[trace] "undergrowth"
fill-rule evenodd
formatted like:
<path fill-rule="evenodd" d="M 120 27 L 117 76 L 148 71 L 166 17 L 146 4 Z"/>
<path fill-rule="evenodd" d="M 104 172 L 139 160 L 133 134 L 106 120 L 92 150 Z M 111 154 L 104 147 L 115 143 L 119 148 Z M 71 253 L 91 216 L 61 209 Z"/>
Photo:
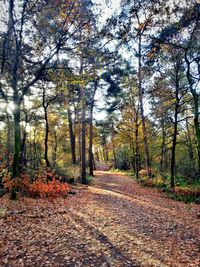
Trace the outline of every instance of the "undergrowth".
<path fill-rule="evenodd" d="M 157 172 L 152 172 L 152 177 L 154 178 L 149 179 L 147 176 L 147 171 L 142 169 L 139 173 L 139 178 L 137 181 L 143 186 L 148 187 L 153 187 L 157 188 L 166 194 L 168 197 L 173 199 L 177 201 L 181 201 L 187 203 L 193 203 L 200 204 L 200 182 L 198 181 L 189 182 L 181 176 L 176 176 L 175 181 L 176 181 L 175 188 L 170 188 L 170 177 L 168 174 L 162 175 Z M 130 176 L 134 179 L 136 180 L 136 179 L 135 175 L 133 171 L 127 171 L 126 174 Z"/>
<path fill-rule="evenodd" d="M 34 178 L 31 179 L 26 173 L 22 173 L 19 178 L 17 178 L 11 179 L 11 173 L 7 172 L 6 175 L 4 175 L 2 179 L 2 183 L 6 192 L 11 193 L 11 199 L 15 199 L 17 194 L 19 194 L 26 195 L 31 197 L 50 198 L 54 197 L 65 196 L 69 193 L 70 189 L 70 188 L 69 184 L 65 183 L 63 183 L 59 180 L 62 178 L 56 176 L 53 172 L 49 171 L 44 172 L 44 171 L 41 173 L 36 173 Z"/>

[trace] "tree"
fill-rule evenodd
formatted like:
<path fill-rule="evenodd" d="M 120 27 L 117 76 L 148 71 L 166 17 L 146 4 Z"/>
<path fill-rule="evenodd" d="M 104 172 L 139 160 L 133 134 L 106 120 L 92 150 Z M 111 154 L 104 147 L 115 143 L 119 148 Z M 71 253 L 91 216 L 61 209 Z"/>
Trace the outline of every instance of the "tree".
<path fill-rule="evenodd" d="M 91 16 L 83 17 L 84 6 L 88 5 L 88 2 L 83 4 L 79 1 L 67 1 L 64 5 L 62 1 L 34 2 L 30 0 L 15 2 L 12 0 L 6 1 L 5 25 L 3 25 L 2 36 L 3 47 L 1 51 L 1 74 L 12 91 L 12 100 L 15 107 L 13 111 L 14 120 L 15 138 L 15 150 L 13 164 L 12 168 L 13 178 L 20 177 L 21 134 L 21 128 L 20 124 L 21 116 L 21 105 L 25 96 L 30 92 L 42 77 L 46 69 L 50 69 L 52 60 L 59 54 L 63 53 L 65 48 L 69 51 L 74 45 L 73 40 L 77 35 L 91 20 Z M 8 102 L 8 95 L 1 82 L 0 88 L 0 92 L 3 99 Z"/>
<path fill-rule="evenodd" d="M 137 70 L 137 74 L 138 92 L 140 107 L 140 113 L 142 124 L 143 137 L 143 141 L 145 152 L 146 167 L 148 174 L 149 178 L 151 178 L 151 162 L 149 150 L 148 138 L 146 126 L 146 121 L 144 111 L 144 67 L 143 59 L 144 53 L 144 44 L 146 40 L 146 35 L 152 25 L 153 20 L 155 15 L 158 11 L 157 10 L 158 1 L 142 1 L 138 0 L 131 3 L 128 1 L 123 1 L 122 3 L 123 10 L 122 8 L 121 18 L 127 22 L 122 24 L 122 28 L 120 30 L 121 38 L 124 39 L 125 44 L 131 45 L 132 44 L 133 46 L 134 55 L 138 65 Z M 148 4 L 154 4 L 154 7 L 149 8 Z M 134 45 L 133 43 L 134 39 Z"/>
<path fill-rule="evenodd" d="M 194 123 L 196 135 L 196 140 L 197 144 L 199 173 L 200 173 L 200 136 L 199 113 L 199 93 L 197 89 L 200 81 L 199 62 L 199 41 L 198 43 L 199 35 L 199 13 L 200 3 L 195 3 L 189 7 L 182 10 L 175 6 L 177 15 L 179 14 L 180 19 L 175 23 L 165 25 L 164 29 L 158 33 L 158 34 L 153 40 L 152 44 L 151 51 L 154 51 L 152 55 L 158 53 L 166 44 L 172 47 L 172 49 L 178 49 L 185 55 L 183 56 L 185 63 L 185 74 L 187 78 L 190 92 L 193 98 L 193 103 Z M 183 35 L 180 29 L 186 29 L 187 34 Z"/>

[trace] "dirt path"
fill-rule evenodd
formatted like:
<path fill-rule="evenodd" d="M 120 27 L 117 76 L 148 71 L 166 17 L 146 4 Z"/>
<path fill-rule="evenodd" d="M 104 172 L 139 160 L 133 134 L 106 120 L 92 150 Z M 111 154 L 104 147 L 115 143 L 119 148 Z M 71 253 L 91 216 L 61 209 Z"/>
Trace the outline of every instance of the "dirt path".
<path fill-rule="evenodd" d="M 171 266 L 175 267 L 182 266 L 200 266 L 200 221 L 198 217 L 199 205 L 190 205 L 168 199 L 154 189 L 142 187 L 129 178 L 121 174 L 105 172 L 97 172 L 92 186 L 75 189 L 76 194 L 69 196 L 66 200 L 58 199 L 54 202 L 28 199 L 21 200 L 17 203 L 10 203 L 6 198 L 2 198 L 1 210 L 6 212 L 1 221 L 1 229 L 0 266 L 39 266 L 98 266 L 112 266 L 116 267 L 127 266 Z"/>

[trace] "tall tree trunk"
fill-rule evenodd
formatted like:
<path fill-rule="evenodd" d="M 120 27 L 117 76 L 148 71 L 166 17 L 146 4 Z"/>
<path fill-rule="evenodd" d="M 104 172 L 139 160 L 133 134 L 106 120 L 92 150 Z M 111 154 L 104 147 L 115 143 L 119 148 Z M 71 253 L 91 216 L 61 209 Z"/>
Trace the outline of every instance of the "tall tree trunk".
<path fill-rule="evenodd" d="M 18 60 L 19 52 L 17 44 L 17 42 L 14 42 L 14 21 L 13 16 L 14 2 L 15 1 L 11 0 L 9 2 L 9 19 L 8 24 L 9 30 L 12 29 L 10 35 L 9 46 L 11 41 L 13 46 L 15 45 L 15 55 L 13 56 L 12 73 L 12 80 L 11 84 L 13 92 L 13 101 L 15 105 L 15 109 L 13 113 L 14 117 L 14 158 L 12 167 L 13 169 L 13 178 L 21 176 L 20 175 L 20 168 L 19 170 L 20 157 L 21 140 L 20 131 L 20 105 L 18 91 L 18 64 L 19 64 Z"/>
<path fill-rule="evenodd" d="M 54 140 L 55 142 L 54 147 L 52 160 L 54 168 L 56 167 L 57 153 L 57 149 L 58 145 L 57 140 L 57 133 L 55 128 L 54 133 Z"/>
<path fill-rule="evenodd" d="M 50 163 L 48 157 L 48 144 L 49 128 L 48 115 L 47 111 L 47 107 L 44 108 L 45 116 L 45 154 L 44 156 L 47 168 L 48 167 L 50 167 Z"/>
<path fill-rule="evenodd" d="M 67 112 L 68 114 L 68 121 L 69 127 L 70 141 L 71 151 L 72 163 L 75 164 L 76 164 L 76 148 L 75 137 L 75 133 L 73 127 L 72 117 L 71 112 L 69 105 L 69 100 L 68 102 Z"/>
<path fill-rule="evenodd" d="M 23 135 L 21 147 L 21 162 L 20 162 L 22 166 L 26 166 L 26 142 L 27 134 L 26 129 L 23 129 Z"/>
<path fill-rule="evenodd" d="M 16 31 L 14 23 L 14 17 L 13 12 L 14 6 L 14 2 L 15 1 L 11 0 L 9 2 L 9 15 L 8 28 L 10 32 L 10 45 L 12 45 L 14 53 L 11 56 L 11 62 L 12 74 L 11 85 L 13 92 L 13 102 L 15 106 L 15 108 L 13 112 L 14 120 L 14 157 L 12 167 L 12 178 L 19 178 L 21 169 L 20 168 L 21 145 L 20 119 L 20 109 L 21 101 L 20 99 L 21 97 L 18 92 L 18 80 L 19 82 L 18 71 L 20 62 L 21 44 L 21 40 L 19 41 L 17 40 Z M 13 200 L 17 200 L 17 196 L 16 191 L 19 189 L 15 187 L 16 188 L 12 188 L 11 194 L 10 198 Z"/>
<path fill-rule="evenodd" d="M 177 135 L 178 131 L 177 132 L 178 122 L 178 118 L 180 98 L 179 97 L 180 86 L 179 81 L 179 73 L 180 69 L 179 60 L 177 60 L 175 64 L 175 102 L 176 100 L 175 105 L 174 122 L 174 128 L 172 144 L 171 164 L 171 187 L 174 188 L 175 186 L 175 173 L 176 155 Z"/>
<path fill-rule="evenodd" d="M 82 140 L 81 144 L 82 146 L 81 152 L 82 156 L 81 165 L 82 183 L 85 184 L 87 183 L 86 178 L 86 112 L 85 95 L 85 89 L 82 85 L 81 87 L 81 91 L 82 99 L 81 98 L 82 106 L 82 112 L 81 117 L 82 129 L 81 134 L 82 132 Z"/>
<path fill-rule="evenodd" d="M 78 109 L 77 113 L 78 127 L 78 153 L 79 157 L 78 162 L 81 162 L 82 158 L 82 154 L 81 149 L 82 145 L 81 147 L 81 121 L 80 114 L 80 110 Z"/>
<path fill-rule="evenodd" d="M 138 118 L 135 123 L 135 161 L 136 177 L 138 180 L 139 176 L 139 171 L 140 167 L 139 160 L 139 144 L 138 135 L 139 131 Z"/>
<path fill-rule="evenodd" d="M 178 113 L 179 105 L 176 101 L 175 111 L 174 122 L 174 130 L 173 135 L 172 146 L 171 163 L 171 187 L 174 188 L 175 184 L 175 162 L 176 150 L 177 138 L 177 134 L 178 118 Z"/>
<path fill-rule="evenodd" d="M 21 162 L 20 162 L 22 166 L 26 166 L 26 145 L 27 133 L 26 128 L 28 121 L 28 115 L 26 111 L 25 112 L 24 103 L 23 101 L 23 108 L 25 115 L 25 127 L 23 127 L 23 135 L 21 147 Z"/>
<path fill-rule="evenodd" d="M 38 159 L 37 155 L 38 153 L 37 149 L 36 136 L 37 132 L 36 134 L 36 127 L 34 130 L 33 148 L 33 156 L 34 154 L 33 159 L 33 168 L 36 169 L 38 168 Z"/>
<path fill-rule="evenodd" d="M 160 172 L 162 173 L 164 170 L 163 164 L 164 164 L 165 151 L 166 141 L 166 134 L 165 125 L 165 121 L 163 117 L 161 122 L 162 130 L 162 137 L 161 152 L 160 167 Z"/>
<path fill-rule="evenodd" d="M 192 142 L 191 138 L 191 134 L 190 132 L 188 118 L 186 118 L 186 125 L 187 133 L 188 149 L 189 157 L 190 175 L 193 176 L 192 174 L 194 174 L 193 170 L 194 171 L 195 164 L 194 163 L 194 155 Z"/>
<path fill-rule="evenodd" d="M 131 166 L 134 172 L 135 174 L 136 172 L 135 157 L 136 152 L 135 154 L 135 149 L 133 140 L 131 140 L 130 143 L 130 160 Z"/>
<path fill-rule="evenodd" d="M 142 57 L 141 50 L 142 52 L 141 43 L 141 33 L 139 33 L 138 48 L 138 84 L 139 96 L 140 108 L 140 112 L 142 123 L 143 140 L 145 153 L 145 160 L 148 177 L 151 178 L 151 162 L 149 152 L 148 142 L 146 126 L 146 122 L 144 114 L 143 101 L 143 96 L 142 79 Z"/>
<path fill-rule="evenodd" d="M 113 121 L 111 125 L 112 127 L 112 138 L 111 139 L 112 143 L 112 147 L 114 160 L 114 163 L 115 167 L 114 165 L 115 169 L 117 167 L 117 163 L 116 150 L 114 138 L 115 134 L 114 126 Z"/>
<path fill-rule="evenodd" d="M 11 128 L 10 122 L 10 118 L 8 112 L 6 112 L 7 128 L 6 149 L 6 160 L 7 164 L 6 162 L 7 167 L 10 167 L 10 162 L 11 146 L 11 131 L 10 126 Z"/>
<path fill-rule="evenodd" d="M 114 142 L 112 142 L 113 155 L 114 159 L 114 167 L 117 168 L 117 164 L 116 151 Z"/>
<path fill-rule="evenodd" d="M 48 114 L 48 102 L 46 105 L 45 100 L 45 89 L 43 86 L 43 107 L 44 111 L 45 127 L 45 137 L 44 144 L 45 146 L 44 157 L 46 164 L 47 167 L 50 167 L 50 163 L 48 157 L 48 143 L 49 129 Z"/>
<path fill-rule="evenodd" d="M 194 96 L 193 94 L 194 102 L 194 124 L 196 135 L 197 150 L 198 154 L 198 167 L 199 179 L 200 177 L 200 133 L 199 116 L 199 98 L 197 94 L 195 94 Z"/>
<path fill-rule="evenodd" d="M 13 177 L 16 178 L 20 177 L 20 163 L 21 145 L 21 140 L 20 123 L 20 104 L 15 102 L 15 108 L 13 113 L 14 117 L 14 152 L 14 156 L 12 168 L 13 170 Z"/>
<path fill-rule="evenodd" d="M 82 184 L 86 184 L 87 183 L 86 176 L 86 101 L 85 88 L 83 84 L 80 85 L 81 101 L 81 127 L 82 125 L 81 132 L 81 168 Z M 83 61 L 81 58 L 81 65 L 79 74 L 83 80 Z"/>
<path fill-rule="evenodd" d="M 196 136 L 197 149 L 198 157 L 198 175 L 200 179 L 200 133 L 199 116 L 199 95 L 195 88 L 194 87 L 194 82 L 193 77 L 191 73 L 191 65 L 192 61 L 190 62 L 187 55 L 188 51 L 186 49 L 185 54 L 185 61 L 187 65 L 187 71 L 186 69 L 187 78 L 189 85 L 190 91 L 193 97 L 194 105 L 194 124 Z"/>
<path fill-rule="evenodd" d="M 95 81 L 94 84 L 94 88 L 91 101 L 90 111 L 89 128 L 89 170 L 90 176 L 94 176 L 94 172 L 93 174 L 94 168 L 94 164 L 93 149 L 92 151 L 93 147 L 93 113 L 95 97 L 96 91 L 97 91 L 98 81 Z"/>

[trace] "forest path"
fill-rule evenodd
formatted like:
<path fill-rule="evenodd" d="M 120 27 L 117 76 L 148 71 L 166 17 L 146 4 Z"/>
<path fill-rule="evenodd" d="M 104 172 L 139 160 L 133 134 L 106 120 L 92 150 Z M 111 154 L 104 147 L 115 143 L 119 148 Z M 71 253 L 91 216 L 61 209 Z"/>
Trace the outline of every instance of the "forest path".
<path fill-rule="evenodd" d="M 86 267 L 92 266 L 99 267 L 108 266 L 113 267 L 156 266 L 160 267 L 165 266 L 192 266 L 196 267 L 200 266 L 200 220 L 197 215 L 199 211 L 199 205 L 186 204 L 169 199 L 155 189 L 142 187 L 130 178 L 122 174 L 97 171 L 92 185 L 88 187 L 82 186 L 74 187 L 76 195 L 70 195 L 65 199 L 58 199 L 53 202 L 46 200 L 25 198 L 17 202 L 9 202 L 5 195 L 1 200 L 1 212 L 5 211 L 5 216 L 0 217 L 1 240 L 0 253 L 0 266 L 4 267 L 37 266 L 81 266 Z"/>

